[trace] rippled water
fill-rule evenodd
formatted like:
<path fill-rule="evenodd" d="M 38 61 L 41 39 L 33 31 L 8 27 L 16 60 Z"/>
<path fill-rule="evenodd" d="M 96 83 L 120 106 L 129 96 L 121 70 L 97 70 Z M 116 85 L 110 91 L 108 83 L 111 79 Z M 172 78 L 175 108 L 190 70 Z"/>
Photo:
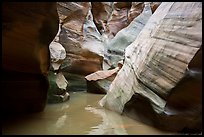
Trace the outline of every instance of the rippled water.
<path fill-rule="evenodd" d="M 93 135 L 125 135 L 129 134 L 142 135 L 155 135 L 170 134 L 174 134 L 161 131 L 157 129 L 119 114 L 100 107 L 97 102 L 105 95 L 86 93 L 88 92 L 73 92 L 69 94 L 71 99 L 66 102 L 58 104 L 48 104 L 43 112 L 38 113 L 25 116 L 21 118 L 15 119 L 11 119 L 3 124 L 2 131 L 3 135 L 13 134 L 17 135 L 21 134 L 22 135 L 33 135 L 33 134 L 37 135 L 41 134 L 52 135 L 65 135 L 69 134 L 88 135 L 88 134 Z"/>

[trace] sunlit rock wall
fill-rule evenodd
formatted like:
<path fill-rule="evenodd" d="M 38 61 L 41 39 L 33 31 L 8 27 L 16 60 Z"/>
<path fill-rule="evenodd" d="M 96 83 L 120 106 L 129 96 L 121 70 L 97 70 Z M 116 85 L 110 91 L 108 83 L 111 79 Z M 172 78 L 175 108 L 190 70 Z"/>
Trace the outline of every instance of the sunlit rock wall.
<path fill-rule="evenodd" d="M 201 44 L 202 46 L 202 3 L 184 2 L 163 2 L 158 8 L 151 17 L 134 42 L 126 48 L 124 65 L 112 83 L 107 94 L 100 102 L 101 105 L 108 109 L 122 113 L 124 112 L 124 107 L 133 96 L 138 96 L 146 100 L 150 104 L 149 108 L 153 109 L 142 114 L 151 120 L 153 124 L 162 126 L 166 129 L 173 130 L 181 130 L 185 127 L 193 129 L 196 128 L 201 130 L 202 126 L 201 122 L 202 118 L 202 96 L 200 96 L 202 92 L 201 88 L 201 80 L 200 75 L 202 71 L 199 67 L 195 67 L 199 74 L 193 72 L 189 66 L 191 61 L 200 48 L 202 53 Z M 183 90 L 181 95 L 185 96 L 185 102 L 191 102 L 196 105 L 194 108 L 185 106 L 186 110 L 179 113 L 169 115 L 166 106 L 172 94 L 176 99 L 176 94 Z M 183 79 L 190 76 L 191 78 L 187 79 L 187 83 L 193 87 L 198 86 L 196 93 L 192 88 L 185 88 L 186 83 L 185 81 L 182 87 L 177 89 L 178 85 L 182 84 Z M 140 108 L 146 109 L 147 105 L 143 104 L 143 107 L 140 102 Z M 140 100 L 136 100 L 130 108 L 134 108 L 134 103 L 138 104 Z M 198 56 L 201 58 L 193 62 L 202 62 L 201 56 Z M 194 77 L 199 82 L 193 82 Z M 194 96 L 194 100 L 191 100 L 191 96 Z M 147 117 L 149 111 L 151 117 Z M 166 118 L 160 118 L 161 114 Z M 134 109 L 135 113 L 140 110 Z M 174 99 L 174 106 L 176 106 L 176 102 Z M 177 98 L 177 102 L 179 102 L 180 98 Z M 182 102 L 180 102 L 180 106 L 182 106 Z M 193 113 L 185 113 L 189 111 Z M 194 121 L 191 119 L 198 119 Z M 192 74 L 197 74 L 197 76 Z"/>
<path fill-rule="evenodd" d="M 105 31 L 108 37 L 108 38 L 112 39 L 120 30 L 128 26 L 133 20 L 136 17 L 142 13 L 144 6 L 144 2 L 112 2 L 111 5 L 111 9 L 112 7 L 111 13 L 107 21 L 106 25 L 106 29 Z M 155 11 L 158 6 L 159 6 L 161 2 L 150 2 L 151 8 L 153 13 Z"/>
<path fill-rule="evenodd" d="M 113 67 L 117 67 L 117 65 L 119 61 L 124 59 L 124 56 L 125 48 L 131 44 L 136 38 L 145 25 L 148 20 L 152 15 L 152 12 L 151 7 L 149 2 L 146 2 L 142 13 L 139 13 L 139 16 L 136 16 L 135 18 L 129 25 L 118 32 L 113 39 L 109 40 L 109 42 L 105 43 L 104 59 L 105 63 L 109 65 L 110 66 L 103 69 L 105 69 Z"/>
<path fill-rule="evenodd" d="M 109 43 L 112 38 L 122 29 L 130 24 L 134 18 L 141 14 L 145 3 L 136 3 L 136 7 L 134 2 L 57 2 L 57 6 L 60 22 L 60 28 L 59 37 L 56 37 L 56 39 L 59 39 L 59 43 L 65 48 L 66 52 L 66 58 L 61 67 L 62 70 L 68 72 L 86 75 L 102 69 L 102 63 L 104 55 L 104 44 Z M 156 7 L 160 4 L 156 4 L 155 3 Z M 151 8 L 153 3 L 151 1 Z"/>
<path fill-rule="evenodd" d="M 96 71 L 101 69 L 102 60 L 101 56 L 91 50 L 89 50 L 90 48 L 86 42 L 87 48 L 83 44 L 86 39 L 88 34 L 83 34 L 88 31 L 92 31 L 96 33 L 93 36 L 97 38 L 96 34 L 100 32 L 95 32 L 96 30 L 96 26 L 86 24 L 93 22 L 92 16 L 90 12 L 91 4 L 90 2 L 58 2 L 58 11 L 60 19 L 61 24 L 61 31 L 59 37 L 59 43 L 65 48 L 67 55 L 66 53 L 66 58 L 61 67 L 62 70 L 65 71 L 74 73 L 83 74 L 85 75 Z M 95 45 L 94 49 L 97 49 L 97 45 Z M 85 27 L 85 31 L 84 29 L 84 25 L 86 25 Z M 97 40 L 96 38 L 95 42 L 95 44 Z M 99 42 L 100 44 L 100 39 Z"/>

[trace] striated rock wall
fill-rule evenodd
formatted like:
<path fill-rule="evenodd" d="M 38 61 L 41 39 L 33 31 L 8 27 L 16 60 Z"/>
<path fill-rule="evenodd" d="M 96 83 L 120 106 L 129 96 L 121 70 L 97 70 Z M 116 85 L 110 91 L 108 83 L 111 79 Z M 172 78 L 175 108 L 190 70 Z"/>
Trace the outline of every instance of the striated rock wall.
<path fill-rule="evenodd" d="M 105 44 L 104 60 L 108 65 L 109 63 L 109 67 L 116 67 L 119 61 L 124 59 L 125 48 L 131 44 L 136 38 L 145 25 L 148 20 L 152 15 L 152 12 L 149 1 L 144 5 L 143 11 L 139 16 L 135 17 L 133 21 L 126 27 L 119 31 L 115 36 L 115 37 Z"/>
<path fill-rule="evenodd" d="M 104 49 L 105 45 L 103 44 L 109 43 L 112 38 L 122 29 L 128 25 L 132 20 L 130 20 L 134 18 L 141 14 L 143 7 L 144 3 L 139 3 L 139 7 L 134 5 L 134 3 L 130 2 L 58 2 L 58 12 L 60 20 L 60 26 L 59 24 L 61 30 L 59 36 L 59 43 L 65 48 L 66 52 L 66 58 L 64 62 L 61 67 L 65 71 L 78 74 L 86 75 L 102 69 L 103 69 L 102 64 L 104 56 Z M 154 8 L 160 4 L 155 4 Z M 150 3 L 151 7 L 153 3 Z M 124 48 L 118 46 L 119 48 Z M 133 5 L 131 9 L 132 3 Z M 113 48 L 115 47 L 113 44 Z"/>
<path fill-rule="evenodd" d="M 202 97 L 200 96 L 202 92 L 201 87 L 201 78 L 202 72 L 200 67 L 193 67 L 197 69 L 191 70 L 190 64 L 201 64 L 202 42 L 202 4 L 190 2 L 185 3 L 179 2 L 163 2 L 158 8 L 151 17 L 134 42 L 126 48 L 124 64 L 122 68 L 111 85 L 108 93 L 100 102 L 101 105 L 111 110 L 126 114 L 136 119 L 146 119 L 147 123 L 149 123 L 164 129 L 169 130 L 180 131 L 186 129 L 191 129 L 201 131 L 202 125 L 201 126 L 202 114 L 201 103 Z M 179 110 L 176 106 L 178 105 L 181 106 Z M 168 112 L 175 112 L 175 113 L 168 114 Z M 197 87 L 195 92 L 193 87 Z M 191 103 L 195 105 L 186 105 Z"/>
<path fill-rule="evenodd" d="M 91 2 L 92 7 L 91 9 L 93 16 L 94 22 L 96 26 L 100 33 L 101 34 L 106 33 L 104 32 L 108 32 L 107 28 L 107 24 L 113 10 L 112 7 L 113 2 Z"/>
<path fill-rule="evenodd" d="M 107 26 L 109 31 L 108 36 L 109 38 L 113 38 L 117 33 L 120 30 L 128 25 L 128 12 L 131 6 L 131 2 L 113 2 L 112 9 L 113 7 L 113 10 L 109 19 L 107 23 Z"/>
<path fill-rule="evenodd" d="M 96 26 L 90 25 L 90 26 L 85 23 L 90 23 L 93 22 L 92 16 L 90 12 L 91 4 L 90 2 L 58 2 L 58 11 L 60 19 L 61 25 L 61 31 L 59 37 L 59 43 L 65 48 L 66 52 L 66 58 L 61 67 L 63 71 L 64 71 L 86 75 L 101 69 L 102 60 L 101 55 L 99 55 L 91 50 L 87 49 L 83 44 L 84 40 L 86 40 L 86 37 L 84 33 L 88 33 L 85 31 L 87 30 L 96 32 L 95 34 L 99 33 L 97 32 L 96 31 Z M 86 30 L 85 29 L 84 31 L 84 26 L 85 24 L 88 26 Z M 97 49 L 97 45 L 95 45 L 95 49 Z M 94 41 L 97 41 L 97 37 L 96 40 Z M 99 42 L 100 44 L 100 39 Z"/>
<path fill-rule="evenodd" d="M 145 4 L 144 3 L 146 2 L 132 2 L 131 7 L 128 13 L 128 22 L 131 23 L 135 17 L 136 17 L 141 14 L 144 8 Z M 150 4 L 150 6 L 153 14 L 155 11 L 161 3 L 162 2 L 149 2 Z"/>

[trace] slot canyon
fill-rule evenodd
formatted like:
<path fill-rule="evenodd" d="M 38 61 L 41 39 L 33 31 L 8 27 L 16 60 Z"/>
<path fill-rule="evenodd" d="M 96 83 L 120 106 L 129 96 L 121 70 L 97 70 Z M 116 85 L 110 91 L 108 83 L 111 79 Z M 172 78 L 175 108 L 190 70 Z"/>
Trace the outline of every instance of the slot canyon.
<path fill-rule="evenodd" d="M 2 9 L 2 107 L 2 135 L 195 135 L 202 135 L 202 2 L 2 2 Z"/>

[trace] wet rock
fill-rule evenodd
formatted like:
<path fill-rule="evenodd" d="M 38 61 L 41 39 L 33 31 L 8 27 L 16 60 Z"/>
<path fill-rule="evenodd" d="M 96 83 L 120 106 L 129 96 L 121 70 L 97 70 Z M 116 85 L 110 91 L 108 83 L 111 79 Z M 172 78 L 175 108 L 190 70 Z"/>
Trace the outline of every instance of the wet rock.
<path fill-rule="evenodd" d="M 87 92 L 98 94 L 105 94 L 107 93 L 112 82 L 112 81 L 107 78 L 107 79 L 98 80 L 96 81 L 87 81 Z M 112 77 L 111 79 L 113 79 Z"/>
<path fill-rule="evenodd" d="M 46 105 L 46 101 L 48 88 L 47 73 L 50 65 L 49 46 L 50 42 L 54 39 L 58 29 L 58 25 L 59 21 L 56 9 L 56 3 L 39 2 L 4 2 L 2 6 L 2 26 L 2 62 L 3 74 L 2 79 L 3 89 L 2 94 L 3 102 L 3 113 L 8 117 L 7 112 L 10 114 L 15 115 L 18 113 L 31 112 L 35 112 L 42 111 Z"/>
<path fill-rule="evenodd" d="M 69 93 L 67 92 L 67 88 L 68 82 L 60 71 L 60 73 L 57 73 L 50 71 L 48 75 L 49 83 L 50 87 L 49 85 L 48 98 L 48 103 L 60 103 L 68 100 L 69 98 Z"/>
<path fill-rule="evenodd" d="M 80 75 L 66 72 L 63 71 L 63 74 L 69 83 L 67 87 L 67 90 L 70 92 L 77 92 L 86 91 L 87 89 L 86 81 L 84 77 L 84 75 Z"/>
<path fill-rule="evenodd" d="M 49 84 L 48 97 L 47 102 L 50 103 L 60 103 L 68 100 L 70 96 L 69 95 L 67 88 L 68 82 L 65 78 L 62 72 L 60 67 L 66 57 L 66 53 L 65 49 L 60 43 L 56 42 L 55 42 L 59 37 L 60 30 L 59 29 L 58 33 L 53 41 L 54 42 L 51 42 L 49 46 L 51 59 L 51 65 L 50 70 L 48 74 Z M 60 28 L 60 25 L 59 26 Z"/>
<path fill-rule="evenodd" d="M 133 43 L 126 48 L 124 64 L 122 68 L 112 83 L 109 90 L 102 100 L 100 100 L 100 104 L 108 109 L 125 114 L 132 117 L 165 130 L 180 131 L 201 131 L 202 127 L 201 121 L 202 119 L 201 98 L 201 75 L 202 73 L 201 68 L 198 67 L 201 63 L 202 43 L 201 39 L 202 37 L 201 26 L 202 18 L 202 7 L 201 3 L 191 3 L 169 2 L 167 3 L 162 3 L 157 9 Z M 193 64 L 197 67 L 190 68 Z"/>

